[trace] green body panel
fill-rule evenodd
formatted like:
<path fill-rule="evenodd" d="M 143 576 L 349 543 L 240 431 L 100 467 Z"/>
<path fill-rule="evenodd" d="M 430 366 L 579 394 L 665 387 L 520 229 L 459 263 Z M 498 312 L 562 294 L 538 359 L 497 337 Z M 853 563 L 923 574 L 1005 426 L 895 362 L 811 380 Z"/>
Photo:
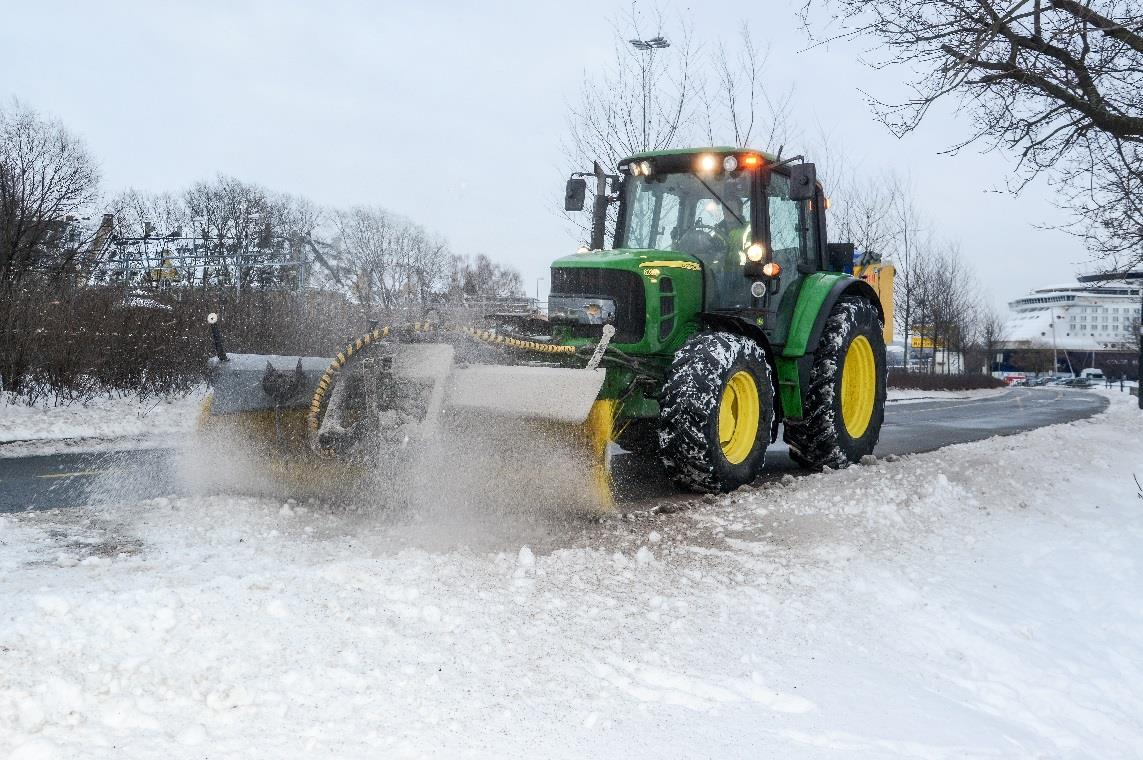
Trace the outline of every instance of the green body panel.
<path fill-rule="evenodd" d="M 576 254 L 558 259 L 552 264 L 552 268 L 566 268 L 615 269 L 633 272 L 640 277 L 644 287 L 645 307 L 645 328 L 642 340 L 636 343 L 612 343 L 625 353 L 642 357 L 662 357 L 668 360 L 698 327 L 697 316 L 702 309 L 703 289 L 701 262 L 692 256 L 674 251 L 635 249 L 616 249 Z M 664 313 L 659 285 L 664 276 L 672 280 L 674 311 Z M 579 346 L 593 344 L 594 339 L 569 337 L 565 334 L 556 336 L 562 343 Z M 667 335 L 660 337 L 660 323 L 673 319 L 673 327 Z"/>
<path fill-rule="evenodd" d="M 802 395 L 797 360 L 789 359 L 779 356 L 776 360 L 778 390 L 784 417 L 792 419 L 801 419 L 803 415 Z"/>
<path fill-rule="evenodd" d="M 812 348 L 808 344 L 819 314 L 830 292 L 838 282 L 847 280 L 856 281 L 852 276 L 837 272 L 816 272 L 802 278 L 791 318 L 781 354 L 785 358 L 797 358 L 804 355 Z"/>

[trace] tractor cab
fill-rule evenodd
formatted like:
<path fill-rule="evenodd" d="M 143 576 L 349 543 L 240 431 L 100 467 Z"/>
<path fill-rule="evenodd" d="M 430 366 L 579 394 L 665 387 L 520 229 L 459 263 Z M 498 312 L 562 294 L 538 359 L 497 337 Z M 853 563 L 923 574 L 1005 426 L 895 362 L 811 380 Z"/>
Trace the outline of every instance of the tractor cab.
<path fill-rule="evenodd" d="M 619 175 L 602 175 L 597 166 L 596 227 L 593 242 L 602 247 L 602 222 L 607 203 L 618 201 L 613 250 L 632 253 L 647 252 L 695 262 L 702 269 L 702 313 L 731 315 L 762 327 L 769 333 L 784 333 L 782 299 L 796 297 L 799 278 L 823 268 L 824 219 L 818 214 L 823 202 L 812 165 L 783 162 L 762 152 L 727 147 L 639 153 L 618 163 Z M 586 180 L 572 177 L 567 194 L 574 209 L 579 182 L 586 190 Z"/>

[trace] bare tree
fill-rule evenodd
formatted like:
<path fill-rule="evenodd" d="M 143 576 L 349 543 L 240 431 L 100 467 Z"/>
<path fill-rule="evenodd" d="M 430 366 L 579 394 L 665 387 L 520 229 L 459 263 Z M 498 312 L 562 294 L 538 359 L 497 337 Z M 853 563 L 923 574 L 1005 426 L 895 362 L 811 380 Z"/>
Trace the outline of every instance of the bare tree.
<path fill-rule="evenodd" d="M 27 271 L 58 275 L 67 272 L 92 238 L 94 230 L 84 230 L 78 218 L 96 200 L 99 186 L 99 173 L 95 162 L 84 144 L 58 121 L 44 117 L 17 101 L 0 107 L 0 285 L 6 288 L 16 283 Z"/>
<path fill-rule="evenodd" d="M 913 95 L 903 103 L 889 104 L 870 99 L 880 118 L 898 136 L 916 128 L 934 104 L 953 97 L 974 122 L 974 131 L 963 144 L 980 141 L 1006 148 L 1017 156 L 1026 179 L 1046 170 L 1056 180 L 1063 201 L 1076 212 L 1079 229 L 1107 265 L 1123 269 L 1143 263 L 1143 217 L 1140 213 L 1140 174 L 1143 156 L 1143 16 L 1133 4 L 1115 0 L 825 0 L 821 4 L 841 10 L 842 35 L 872 36 L 881 52 L 874 65 L 897 65 L 908 74 Z"/>
<path fill-rule="evenodd" d="M 334 218 L 335 236 L 333 242 L 323 247 L 327 249 L 321 264 L 326 270 L 334 287 L 348 292 L 361 307 L 367 320 L 390 315 L 400 310 L 424 308 L 447 287 L 450 263 L 453 259 L 446 242 L 415 223 L 381 208 L 360 206 L 336 213 Z"/>
<path fill-rule="evenodd" d="M 1005 341 L 1006 333 L 1006 319 L 989 303 L 981 309 L 977 316 L 977 338 L 984 357 L 984 373 L 990 374 L 997 353 Z"/>
<path fill-rule="evenodd" d="M 910 313 L 909 332 L 919 340 L 922 350 L 929 350 L 929 372 L 936 372 L 938 354 L 943 353 L 947 359 L 950 353 L 964 354 L 971 344 L 979 323 L 975 318 L 978 307 L 978 287 L 970 271 L 964 263 L 955 245 L 937 241 L 928 236 L 914 250 L 910 259 L 908 276 L 913 290 L 913 306 Z M 951 371 L 951 362 L 945 361 L 945 372 Z"/>
<path fill-rule="evenodd" d="M 735 49 L 719 39 L 708 66 L 703 59 L 697 83 L 705 118 L 706 137 L 711 145 L 724 144 L 730 139 L 736 147 L 756 145 L 777 153 L 788 138 L 793 85 L 788 86 L 781 94 L 773 93 L 764 76 L 769 49 L 760 50 L 756 47 L 749 26 L 743 26 Z M 703 76 L 708 68 L 713 70 L 715 81 L 711 82 L 709 76 Z"/>
<path fill-rule="evenodd" d="M 664 39 L 663 15 L 656 11 L 649 18 L 633 7 L 630 16 L 614 21 L 614 40 L 611 61 L 603 70 L 591 73 L 585 78 L 578 101 L 569 108 L 569 157 L 577 167 L 588 167 L 596 160 L 606 167 L 613 169 L 621 158 L 637 152 L 668 148 L 675 144 L 676 137 L 689 130 L 695 116 L 693 62 L 695 56 L 690 26 L 682 25 L 665 48 L 632 45 L 647 39 Z"/>
<path fill-rule="evenodd" d="M 895 289 L 894 297 L 901 303 L 901 308 L 896 313 L 902 329 L 903 339 L 907 356 L 910 343 L 910 332 L 915 286 L 910 259 L 925 228 L 914 200 L 914 189 L 911 182 L 895 176 L 892 181 L 894 189 L 892 207 L 892 214 L 897 242 L 895 253 L 900 264 L 894 281 Z"/>
<path fill-rule="evenodd" d="M 452 258 L 450 275 L 449 294 L 452 299 L 469 300 L 494 300 L 524 296 L 524 290 L 521 275 L 515 269 L 495 263 L 483 254 L 479 254 L 474 258 L 456 256 Z"/>
<path fill-rule="evenodd" d="M 767 84 L 765 74 L 767 50 L 758 48 L 748 27 L 731 42 L 720 40 L 705 50 L 696 43 L 692 25 L 688 19 L 668 19 L 657 9 L 643 14 L 633 6 L 630 13 L 613 21 L 614 49 L 607 66 L 587 74 L 577 101 L 569 107 L 568 169 L 576 171 L 590 170 L 594 161 L 612 171 L 622 158 L 644 151 L 666 149 L 701 139 L 711 144 L 753 145 L 774 151 L 780 150 L 788 132 L 793 85 L 779 91 Z M 586 234 L 590 220 L 579 214 L 566 217 Z M 605 237 L 611 238 L 614 232 L 615 208 L 610 207 Z"/>
<path fill-rule="evenodd" d="M 663 13 L 656 9 L 649 14 L 640 13 L 633 5 L 630 14 L 612 20 L 613 48 L 609 61 L 600 69 L 586 74 L 578 98 L 568 108 L 568 141 L 565 147 L 568 171 L 589 171 L 597 160 L 605 170 L 613 171 L 622 158 L 642 151 L 668 149 L 691 133 L 697 114 L 693 65 L 696 56 L 690 24 L 680 23 L 667 41 Z M 565 218 L 586 236 L 590 231 L 591 221 L 585 215 L 564 213 Z M 612 239 L 615 229 L 615 205 L 608 208 L 605 239 Z M 593 183 L 589 183 L 590 193 L 594 193 Z"/>

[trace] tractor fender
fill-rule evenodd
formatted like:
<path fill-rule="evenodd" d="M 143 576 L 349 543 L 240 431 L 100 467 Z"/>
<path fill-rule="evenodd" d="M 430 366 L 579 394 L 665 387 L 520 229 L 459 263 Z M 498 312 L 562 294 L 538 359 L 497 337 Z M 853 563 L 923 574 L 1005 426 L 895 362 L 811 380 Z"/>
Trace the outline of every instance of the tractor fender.
<path fill-rule="evenodd" d="M 760 326 L 738 316 L 705 312 L 701 312 L 698 316 L 700 326 L 720 331 L 743 335 L 756 341 L 763 349 L 767 362 L 770 366 L 771 374 L 775 381 L 773 402 L 774 411 L 770 442 L 776 441 L 779 424 L 783 418 L 781 395 L 778 391 L 777 380 L 777 357 L 768 337 Z"/>
<path fill-rule="evenodd" d="M 870 301 L 877 308 L 879 317 L 884 320 L 884 312 L 876 292 L 868 283 L 848 275 L 829 272 L 819 272 L 805 278 L 799 293 L 794 315 L 782 354 L 784 358 L 795 359 L 815 352 L 829 316 L 838 299 L 845 295 L 858 295 Z"/>
<path fill-rule="evenodd" d="M 879 319 L 884 322 L 885 316 L 883 307 L 877 294 L 873 287 L 863 280 L 856 278 L 845 278 L 835 283 L 822 303 L 811 331 L 806 346 L 808 350 L 815 351 L 819 343 L 828 318 L 836 302 L 844 295 L 860 296 L 871 302 L 877 310 Z"/>
<path fill-rule="evenodd" d="M 777 374 L 784 416 L 797 420 L 802 418 L 802 394 L 809 385 L 809 377 L 815 354 L 830 314 L 838 300 L 844 295 L 857 295 L 870 301 L 876 308 L 880 319 L 884 320 L 884 311 L 875 290 L 867 283 L 851 276 L 832 272 L 818 272 L 805 278 L 800 289 L 793 319 L 779 360 Z"/>

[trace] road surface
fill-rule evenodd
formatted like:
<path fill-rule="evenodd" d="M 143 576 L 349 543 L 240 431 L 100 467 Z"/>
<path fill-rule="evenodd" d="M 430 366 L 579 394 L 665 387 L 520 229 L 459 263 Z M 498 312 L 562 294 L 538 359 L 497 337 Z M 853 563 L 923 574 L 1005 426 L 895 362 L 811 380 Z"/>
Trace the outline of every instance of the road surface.
<path fill-rule="evenodd" d="M 1109 404 L 1106 398 L 1083 390 L 1015 388 L 996 395 L 974 398 L 889 403 L 876 455 L 881 456 L 919 453 L 999 435 L 1008 435 L 1048 425 L 1073 421 L 1099 412 Z M 90 484 L 109 478 L 130 485 L 130 493 L 140 498 L 176 494 L 185 490 L 177 474 L 177 452 L 167 449 L 147 449 L 98 454 L 63 454 L 17 458 L 0 458 L 0 512 L 79 506 L 90 503 Z M 626 480 L 627 501 L 638 501 L 670 495 L 658 478 L 652 476 Z M 788 458 L 785 447 L 780 442 L 772 446 L 767 458 L 767 472 L 775 474 L 800 471 Z"/>

